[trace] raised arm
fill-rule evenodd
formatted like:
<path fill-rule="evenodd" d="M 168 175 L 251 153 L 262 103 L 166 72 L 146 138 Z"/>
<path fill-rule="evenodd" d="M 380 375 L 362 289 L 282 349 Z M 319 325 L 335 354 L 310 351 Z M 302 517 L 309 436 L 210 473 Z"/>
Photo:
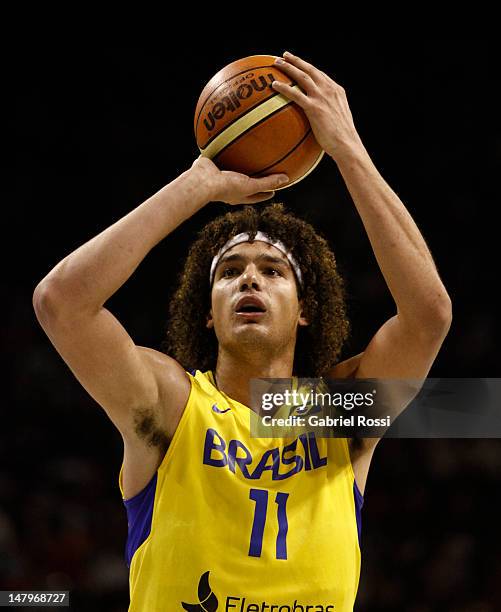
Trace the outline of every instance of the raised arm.
<path fill-rule="evenodd" d="M 303 108 L 309 119 L 318 142 L 337 164 L 363 223 L 378 263 L 396 305 L 396 314 L 381 327 L 363 353 L 357 357 L 356 376 L 371 378 L 425 378 L 451 323 L 451 301 L 441 281 L 429 250 L 418 228 L 402 202 L 381 176 L 369 156 L 355 128 L 344 89 L 324 73 L 302 59 L 286 53 L 284 62 L 279 67 L 289 74 L 302 90 L 295 89 L 277 80 L 272 84 L 276 90 L 291 98 Z"/>
<path fill-rule="evenodd" d="M 364 352 L 336 366 L 331 374 L 334 378 L 346 375 L 363 378 L 402 379 L 425 380 L 450 327 L 452 316 L 451 301 L 440 278 L 428 248 L 418 228 L 400 199 L 384 180 L 372 162 L 356 130 L 344 89 L 327 75 L 302 59 L 287 53 L 279 67 L 296 81 L 302 91 L 276 81 L 273 85 L 276 90 L 289 97 L 302 107 L 309 119 L 314 133 L 320 145 L 337 164 L 363 223 L 378 263 L 396 305 L 396 314 L 383 324 L 373 337 Z M 352 445 L 352 460 L 358 485 L 363 491 L 372 454 L 378 438 L 368 438 L 356 447 Z M 399 396 L 392 401 L 391 412 L 394 418 L 407 406 L 416 394 L 419 386 L 414 384 L 412 392 Z"/>
<path fill-rule="evenodd" d="M 147 439 L 157 428 L 170 437 L 174 431 L 189 394 L 189 381 L 182 367 L 172 359 L 154 350 L 136 346 L 124 328 L 105 306 L 106 301 L 125 283 L 149 251 L 180 224 L 211 200 L 233 203 L 254 203 L 273 197 L 272 190 L 280 184 L 277 175 L 254 180 L 239 174 L 219 171 L 211 161 L 198 157 L 192 167 L 117 222 L 64 258 L 36 287 L 33 302 L 38 320 L 57 350 L 86 390 L 105 410 L 124 438 L 130 440 L 143 436 L 147 445 L 152 441 Z"/>

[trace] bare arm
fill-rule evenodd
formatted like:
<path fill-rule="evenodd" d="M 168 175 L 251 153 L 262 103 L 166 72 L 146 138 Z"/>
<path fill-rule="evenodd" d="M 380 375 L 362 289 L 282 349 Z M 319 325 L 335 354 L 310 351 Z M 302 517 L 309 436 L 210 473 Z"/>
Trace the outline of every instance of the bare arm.
<path fill-rule="evenodd" d="M 149 251 L 180 224 L 212 199 L 232 203 L 261 201 L 272 197 L 273 193 L 261 193 L 279 186 L 276 175 L 258 180 L 229 172 L 220 172 L 212 162 L 199 157 L 189 170 L 167 185 L 127 215 L 67 256 L 35 288 L 33 302 L 38 319 L 51 341 L 83 386 L 105 410 L 125 438 L 137 435 L 136 414 L 151 414 L 167 433 L 172 433 L 177 423 L 179 410 L 183 408 L 189 393 L 189 382 L 182 367 L 172 359 L 156 351 L 136 346 L 124 328 L 104 305 L 107 301 L 131 275 Z"/>
<path fill-rule="evenodd" d="M 373 164 L 355 128 L 345 90 L 327 75 L 302 59 L 287 53 L 280 67 L 301 87 L 301 91 L 275 81 L 273 87 L 299 104 L 307 114 L 317 141 L 337 164 L 363 223 L 378 263 L 396 305 L 396 314 L 383 324 L 374 336 L 363 353 L 337 366 L 330 375 L 337 377 L 344 374 L 361 378 L 425 379 L 449 330 L 452 317 L 451 301 L 441 281 L 428 248 L 417 226 L 399 198 L 384 180 Z M 372 453 L 377 442 L 376 438 L 363 440 L 361 449 L 352 452 L 352 461 L 359 486 L 363 492 Z M 396 416 L 413 398 L 399 398 L 391 413 Z"/>
<path fill-rule="evenodd" d="M 315 136 L 322 147 L 337 164 L 363 223 L 376 258 L 396 305 L 396 314 L 382 326 L 360 358 L 357 373 L 358 377 L 406 378 L 425 378 L 451 323 L 451 301 L 441 281 L 428 248 L 418 228 L 403 203 L 378 172 L 363 145 L 354 125 L 345 90 L 327 75 L 303 60 L 285 53 L 285 63 L 280 65 L 300 86 L 302 91 L 277 81 L 273 83 L 274 88 L 290 97 L 303 108 L 309 119 Z"/>

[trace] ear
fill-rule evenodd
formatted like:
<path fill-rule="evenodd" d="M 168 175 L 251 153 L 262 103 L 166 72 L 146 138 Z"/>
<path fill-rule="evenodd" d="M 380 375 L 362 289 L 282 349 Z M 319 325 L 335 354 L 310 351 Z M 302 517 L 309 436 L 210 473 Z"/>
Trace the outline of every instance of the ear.
<path fill-rule="evenodd" d="M 214 325 L 212 315 L 212 310 L 210 310 L 206 317 L 206 325 L 207 329 L 213 329 Z"/>
<path fill-rule="evenodd" d="M 298 322 L 299 327 L 300 326 L 308 326 L 309 324 L 309 320 L 304 316 L 303 311 L 303 305 L 302 301 L 299 302 L 300 310 L 300 314 Z"/>

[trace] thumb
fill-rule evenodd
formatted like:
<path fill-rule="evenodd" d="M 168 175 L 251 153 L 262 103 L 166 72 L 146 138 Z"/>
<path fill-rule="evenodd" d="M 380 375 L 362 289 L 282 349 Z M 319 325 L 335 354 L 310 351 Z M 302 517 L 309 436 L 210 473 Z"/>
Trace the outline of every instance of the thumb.
<path fill-rule="evenodd" d="M 250 189 L 249 193 L 252 194 L 264 192 L 269 192 L 273 191 L 277 188 L 284 185 L 289 181 L 289 177 L 285 174 L 274 174 L 269 176 L 261 178 L 254 178 L 250 179 L 249 187 Z"/>
<path fill-rule="evenodd" d="M 276 193 L 273 191 L 269 191 L 267 192 L 257 193 L 253 195 L 246 197 L 242 203 L 247 204 L 254 204 L 266 201 L 272 199 Z"/>

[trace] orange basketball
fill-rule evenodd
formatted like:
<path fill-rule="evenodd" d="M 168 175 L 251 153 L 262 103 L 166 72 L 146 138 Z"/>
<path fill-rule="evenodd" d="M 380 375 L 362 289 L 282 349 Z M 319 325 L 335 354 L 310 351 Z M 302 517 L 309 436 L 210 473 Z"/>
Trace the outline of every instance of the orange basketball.
<path fill-rule="evenodd" d="M 323 151 L 316 141 L 305 113 L 298 105 L 273 89 L 271 85 L 275 79 L 298 87 L 295 83 L 274 65 L 275 55 L 257 55 L 244 58 L 230 63 L 211 78 L 200 95 L 195 112 L 194 125 L 196 141 L 202 155 L 211 159 L 220 169 L 236 171 L 254 177 L 261 177 L 277 173 L 287 173 L 290 181 L 280 189 L 288 187 L 300 181 L 316 167 L 323 155 Z"/>

